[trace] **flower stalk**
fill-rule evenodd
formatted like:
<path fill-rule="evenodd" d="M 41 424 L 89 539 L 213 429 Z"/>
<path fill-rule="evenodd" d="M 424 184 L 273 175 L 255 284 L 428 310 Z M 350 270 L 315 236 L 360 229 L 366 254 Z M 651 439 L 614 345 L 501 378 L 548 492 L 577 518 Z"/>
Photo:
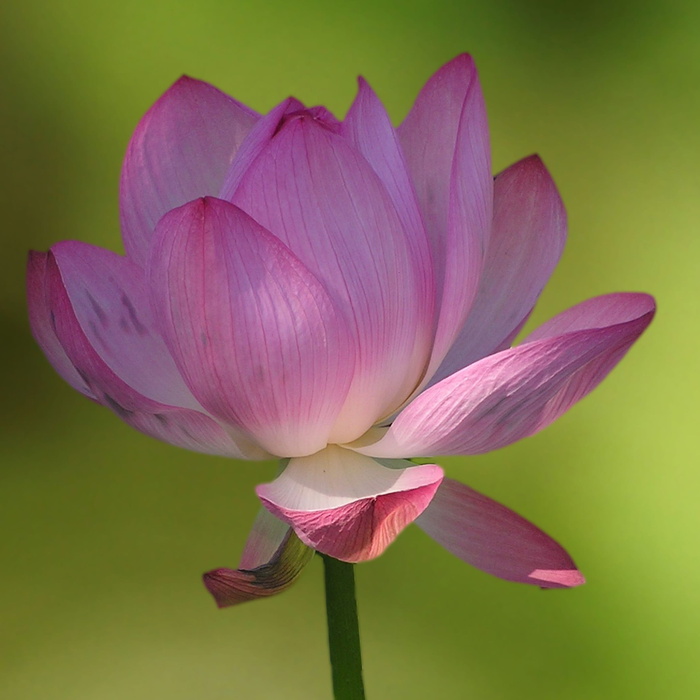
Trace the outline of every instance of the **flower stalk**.
<path fill-rule="evenodd" d="M 334 696 L 335 700 L 364 700 L 365 696 L 362 674 L 362 664 L 353 565 L 333 558 L 323 554 L 329 646 Z"/>

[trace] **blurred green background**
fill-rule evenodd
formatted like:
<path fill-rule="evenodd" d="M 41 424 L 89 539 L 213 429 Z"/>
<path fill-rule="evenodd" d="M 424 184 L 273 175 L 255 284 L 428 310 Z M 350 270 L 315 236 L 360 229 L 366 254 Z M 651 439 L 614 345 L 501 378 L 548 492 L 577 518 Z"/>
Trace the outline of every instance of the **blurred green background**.
<path fill-rule="evenodd" d="M 55 375 L 28 334 L 23 287 L 25 251 L 73 237 L 119 250 L 117 186 L 121 159 L 136 121 L 182 72 L 205 79 L 263 112 L 291 92 L 309 104 L 324 103 L 341 116 L 350 104 L 359 72 L 373 84 L 398 123 L 428 75 L 457 53 L 469 50 L 479 66 L 489 111 L 496 171 L 531 152 L 540 152 L 561 189 L 571 220 L 566 253 L 536 312 L 535 323 L 590 295 L 622 290 L 652 291 L 660 303 L 657 319 L 622 364 L 595 393 L 541 435 L 480 458 L 442 460 L 449 473 L 518 510 L 565 544 L 589 579 L 580 590 L 545 592 L 491 578 L 453 558 L 413 527 L 408 529 L 382 558 L 357 568 L 367 687 L 370 698 L 591 699 L 700 697 L 700 603 L 698 428 L 699 205 L 700 9 L 691 1 L 558 3 L 553 0 L 477 2 L 359 0 L 353 3 L 211 0 L 158 2 L 30 1 L 5 5 L 0 21 L 2 70 L 3 212 L 1 295 L 2 331 L 0 658 L 0 697 L 10 700 L 107 700 L 264 698 L 330 698 L 320 561 L 313 561 L 294 590 L 273 599 L 219 612 L 198 580 L 201 571 L 235 564 L 257 507 L 252 487 L 273 475 L 273 464 L 236 463 L 187 453 L 132 432 L 112 414 L 77 395 Z"/>

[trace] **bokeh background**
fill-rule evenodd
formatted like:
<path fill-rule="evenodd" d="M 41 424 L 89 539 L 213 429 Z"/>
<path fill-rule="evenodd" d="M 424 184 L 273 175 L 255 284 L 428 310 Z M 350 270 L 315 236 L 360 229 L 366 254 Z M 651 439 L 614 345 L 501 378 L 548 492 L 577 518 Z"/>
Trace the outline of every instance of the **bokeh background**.
<path fill-rule="evenodd" d="M 470 51 L 477 59 L 488 104 L 496 171 L 532 152 L 540 152 L 561 189 L 571 220 L 567 251 L 535 314 L 535 323 L 591 295 L 622 290 L 650 291 L 659 299 L 657 320 L 603 386 L 542 434 L 483 458 L 443 459 L 449 473 L 526 515 L 565 544 L 590 581 L 579 590 L 546 592 L 493 579 L 451 557 L 415 528 L 409 528 L 382 558 L 357 569 L 367 688 L 370 698 L 593 699 L 700 697 L 700 600 L 698 435 L 700 254 L 699 218 L 700 10 L 691 0 L 557 2 L 553 0 L 428 0 L 332 2 L 317 0 L 118 2 L 27 0 L 5 5 L 0 19 L 2 202 L 0 489 L 0 697 L 10 700 L 186 700 L 240 698 L 330 698 L 320 561 L 313 561 L 293 590 L 273 599 L 219 612 L 199 581 L 201 571 L 236 563 L 257 506 L 252 487 L 274 475 L 274 465 L 240 463 L 190 454 L 134 433 L 110 413 L 75 394 L 55 375 L 29 336 L 24 303 L 24 265 L 27 248 L 45 249 L 59 239 L 76 238 L 120 250 L 117 187 L 121 159 L 132 130 L 149 105 L 183 72 L 209 81 L 263 112 L 290 93 L 344 115 L 360 72 L 373 84 L 398 124 L 427 76 L 459 52 Z"/>

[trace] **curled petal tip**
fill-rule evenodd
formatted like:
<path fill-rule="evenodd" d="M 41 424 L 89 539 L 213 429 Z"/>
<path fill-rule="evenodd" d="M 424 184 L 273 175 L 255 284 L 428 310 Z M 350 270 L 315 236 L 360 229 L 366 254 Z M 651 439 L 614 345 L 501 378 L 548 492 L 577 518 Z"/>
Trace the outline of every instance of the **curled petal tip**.
<path fill-rule="evenodd" d="M 203 583 L 214 599 L 218 608 L 223 608 L 251 599 L 243 591 L 254 587 L 254 576 L 248 572 L 223 568 L 219 568 L 205 573 L 202 577 Z"/>
<path fill-rule="evenodd" d="M 203 583 L 214 599 L 218 607 L 222 608 L 257 599 L 271 596 L 284 591 L 292 585 L 313 555 L 313 551 L 307 547 L 290 531 L 271 559 L 267 562 L 253 569 L 238 569 L 218 568 L 205 573 L 203 577 Z"/>

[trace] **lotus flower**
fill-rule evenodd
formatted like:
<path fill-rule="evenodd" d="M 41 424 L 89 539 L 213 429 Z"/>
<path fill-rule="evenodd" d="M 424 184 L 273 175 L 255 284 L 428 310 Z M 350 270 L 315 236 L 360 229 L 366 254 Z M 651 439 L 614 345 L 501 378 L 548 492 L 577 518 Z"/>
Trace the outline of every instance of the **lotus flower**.
<path fill-rule="evenodd" d="M 566 234 L 566 213 L 549 173 L 536 155 L 520 161 L 492 178 L 484 101 L 473 61 L 463 54 L 442 68 L 427 82 L 401 127 L 394 128 L 374 91 L 360 78 L 357 96 L 343 122 L 322 107 L 308 108 L 290 97 L 263 117 L 206 83 L 183 77 L 143 117 L 128 147 L 121 178 L 121 220 L 126 256 L 73 240 L 55 244 L 48 253 L 31 253 L 27 280 L 32 333 L 56 370 L 69 384 L 144 433 L 191 450 L 249 460 L 281 459 L 277 478 L 256 488 L 262 506 L 237 570 L 217 569 L 204 577 L 219 606 L 274 593 L 290 585 L 314 550 L 345 561 L 358 562 L 378 556 L 411 521 L 458 557 L 500 578 L 547 587 L 571 587 L 584 579 L 561 546 L 514 512 L 444 475 L 439 465 L 408 462 L 431 455 L 474 455 L 500 448 L 543 429 L 588 393 L 609 373 L 651 321 L 655 303 L 647 294 L 621 293 L 593 298 L 563 312 L 511 348 L 561 254 Z"/>

